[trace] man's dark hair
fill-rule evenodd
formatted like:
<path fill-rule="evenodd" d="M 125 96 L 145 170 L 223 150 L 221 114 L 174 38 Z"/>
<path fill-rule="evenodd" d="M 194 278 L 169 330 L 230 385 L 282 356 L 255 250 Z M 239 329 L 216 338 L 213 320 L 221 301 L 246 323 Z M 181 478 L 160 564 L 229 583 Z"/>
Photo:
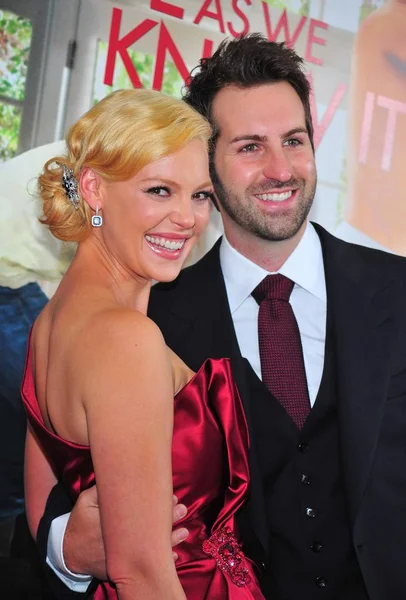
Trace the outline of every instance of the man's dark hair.
<path fill-rule="evenodd" d="M 212 106 L 215 96 L 221 89 L 232 85 L 243 89 L 265 84 L 275 83 L 284 81 L 288 83 L 295 89 L 304 107 L 306 127 L 313 149 L 313 127 L 309 101 L 310 91 L 310 85 L 304 72 L 304 61 L 294 50 L 290 49 L 283 43 L 270 42 L 263 34 L 253 33 L 231 40 L 223 40 L 220 44 L 211 58 L 201 58 L 199 65 L 191 72 L 184 95 L 184 100 L 202 115 L 207 118 L 213 127 L 212 149 L 213 151 L 219 132 L 212 116 Z"/>

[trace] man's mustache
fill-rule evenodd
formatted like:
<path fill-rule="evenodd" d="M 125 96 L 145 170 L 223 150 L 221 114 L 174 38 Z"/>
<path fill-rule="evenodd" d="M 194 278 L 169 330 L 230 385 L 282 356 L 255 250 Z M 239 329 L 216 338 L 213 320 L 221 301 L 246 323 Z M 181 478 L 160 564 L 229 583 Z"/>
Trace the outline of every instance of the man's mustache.
<path fill-rule="evenodd" d="M 302 185 L 296 180 L 292 179 L 286 182 L 282 182 L 278 180 L 269 179 L 262 184 L 255 184 L 255 186 L 250 186 L 247 190 L 248 193 L 253 194 L 261 194 L 274 192 L 275 190 L 292 189 L 299 189 Z"/>

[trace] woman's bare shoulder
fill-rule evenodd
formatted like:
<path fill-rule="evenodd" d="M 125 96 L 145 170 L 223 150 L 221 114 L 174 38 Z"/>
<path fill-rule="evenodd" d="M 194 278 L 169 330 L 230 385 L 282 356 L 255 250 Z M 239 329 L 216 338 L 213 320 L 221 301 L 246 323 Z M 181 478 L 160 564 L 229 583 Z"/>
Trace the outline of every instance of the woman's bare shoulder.
<path fill-rule="evenodd" d="M 145 315 L 132 309 L 114 307 L 99 311 L 90 318 L 77 337 L 76 346 L 81 348 L 78 354 L 86 354 L 86 362 L 88 362 L 89 356 L 93 356 L 95 360 L 105 363 L 108 359 L 114 362 L 128 356 L 143 362 L 149 358 L 153 360 L 155 355 L 161 355 L 166 348 L 163 336 L 157 325 Z"/>
<path fill-rule="evenodd" d="M 177 394 L 190 380 L 195 374 L 193 370 L 189 368 L 183 360 L 168 347 L 168 351 L 171 363 L 172 369 L 174 389 L 174 393 Z"/>

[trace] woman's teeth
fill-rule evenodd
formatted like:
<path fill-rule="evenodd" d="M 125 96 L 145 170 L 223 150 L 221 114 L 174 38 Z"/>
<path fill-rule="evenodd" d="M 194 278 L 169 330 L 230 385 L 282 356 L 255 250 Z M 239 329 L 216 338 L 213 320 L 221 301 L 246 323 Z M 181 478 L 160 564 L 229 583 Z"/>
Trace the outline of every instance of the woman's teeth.
<path fill-rule="evenodd" d="M 175 251 L 180 250 L 184 245 L 186 240 L 185 239 L 174 241 L 176 240 L 169 240 L 165 238 L 161 237 L 153 237 L 146 234 L 145 238 L 148 242 L 157 246 L 164 248 L 168 250 Z"/>

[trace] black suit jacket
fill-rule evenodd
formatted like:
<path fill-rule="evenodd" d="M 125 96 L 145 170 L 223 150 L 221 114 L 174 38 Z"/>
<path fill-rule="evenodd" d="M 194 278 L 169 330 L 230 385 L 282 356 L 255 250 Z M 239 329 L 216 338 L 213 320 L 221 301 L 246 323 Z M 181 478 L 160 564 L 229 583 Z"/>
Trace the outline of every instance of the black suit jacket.
<path fill-rule="evenodd" d="M 321 226 L 316 226 L 322 244 L 328 301 L 334 324 L 334 340 L 337 368 L 339 418 L 342 464 L 349 518 L 355 550 L 371 600 L 385 600 L 406 597 L 406 410 L 406 259 L 344 242 L 330 235 Z M 249 390 L 245 375 L 244 363 L 235 334 L 219 260 L 220 240 L 206 256 L 193 266 L 183 270 L 175 282 L 153 286 L 148 313 L 159 325 L 169 346 L 193 369 L 197 370 L 207 357 L 229 357 L 244 406 L 249 427 L 252 431 Z M 268 535 L 261 479 L 253 446 L 250 458 L 251 484 L 250 498 L 239 519 L 246 550 L 260 564 L 266 564 L 268 551 Z M 49 510 L 44 518 L 43 539 L 52 516 Z"/>

